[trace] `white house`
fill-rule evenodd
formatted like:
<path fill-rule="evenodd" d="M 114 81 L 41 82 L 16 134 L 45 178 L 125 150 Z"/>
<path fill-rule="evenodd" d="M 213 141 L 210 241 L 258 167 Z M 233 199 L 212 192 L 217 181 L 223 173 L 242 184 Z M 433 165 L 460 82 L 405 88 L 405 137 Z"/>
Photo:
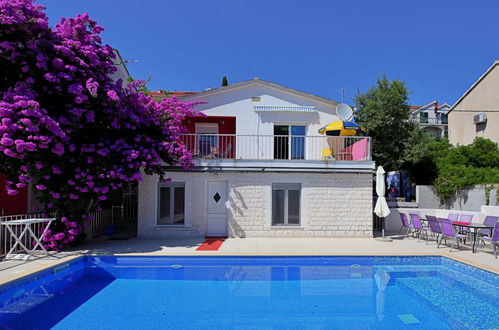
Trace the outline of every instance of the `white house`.
<path fill-rule="evenodd" d="M 170 183 L 160 183 L 157 176 L 148 176 L 139 186 L 138 237 L 174 236 L 255 237 L 289 236 L 314 237 L 372 237 L 372 176 L 374 164 L 370 157 L 370 137 L 335 137 L 318 135 L 318 129 L 339 119 L 336 114 L 337 102 L 255 78 L 255 79 L 199 93 L 176 94 L 184 101 L 201 100 L 205 102 L 196 108 L 206 114 L 207 118 L 191 119 L 186 124 L 190 131 L 183 138 L 194 157 L 194 169 L 187 171 L 173 166 L 167 175 L 173 179 Z"/>
<path fill-rule="evenodd" d="M 431 134 L 441 137 L 447 137 L 448 131 L 448 119 L 447 115 L 450 109 L 450 105 L 446 103 L 440 104 L 439 105 L 437 101 L 433 101 L 423 106 L 411 106 L 411 118 L 417 121 L 424 131 Z"/>

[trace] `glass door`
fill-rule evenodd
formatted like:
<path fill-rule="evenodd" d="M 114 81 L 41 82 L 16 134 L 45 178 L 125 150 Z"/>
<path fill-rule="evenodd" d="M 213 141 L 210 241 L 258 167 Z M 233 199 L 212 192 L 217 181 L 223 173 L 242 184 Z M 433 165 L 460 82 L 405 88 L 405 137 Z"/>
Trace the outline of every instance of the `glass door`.
<path fill-rule="evenodd" d="M 289 159 L 289 125 L 274 125 L 274 159 Z"/>
<path fill-rule="evenodd" d="M 274 159 L 305 159 L 305 144 L 306 126 L 300 125 L 274 125 Z"/>
<path fill-rule="evenodd" d="M 292 134 L 290 149 L 291 147 L 291 159 L 305 159 L 305 130 L 306 132 L 305 126 L 291 126 L 291 136 Z"/>

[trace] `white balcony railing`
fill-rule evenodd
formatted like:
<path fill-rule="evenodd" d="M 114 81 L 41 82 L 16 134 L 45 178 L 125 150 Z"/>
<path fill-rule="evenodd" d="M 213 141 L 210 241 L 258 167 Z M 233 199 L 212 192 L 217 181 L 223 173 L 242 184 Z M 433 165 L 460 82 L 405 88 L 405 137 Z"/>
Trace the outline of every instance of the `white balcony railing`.
<path fill-rule="evenodd" d="M 358 161 L 371 160 L 371 137 L 308 136 L 276 135 L 246 135 L 224 134 L 184 134 L 182 138 L 185 144 L 195 159 L 203 158 L 210 159 L 272 160 L 308 160 L 312 161 L 323 160 L 350 161 Z"/>

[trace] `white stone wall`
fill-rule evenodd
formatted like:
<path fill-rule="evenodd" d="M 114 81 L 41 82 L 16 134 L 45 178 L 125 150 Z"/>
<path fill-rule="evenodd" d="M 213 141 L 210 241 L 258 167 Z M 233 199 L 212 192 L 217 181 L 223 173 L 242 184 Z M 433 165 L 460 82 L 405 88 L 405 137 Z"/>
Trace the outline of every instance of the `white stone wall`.
<path fill-rule="evenodd" d="M 186 192 L 186 225 L 177 227 L 156 225 L 158 198 L 157 176 L 149 176 L 139 185 L 139 236 L 204 236 L 206 231 L 206 189 L 207 181 L 226 180 L 228 189 L 227 213 L 228 217 L 229 237 L 280 237 L 284 236 L 305 237 L 372 237 L 372 174 L 321 173 L 264 173 L 224 172 L 220 173 L 198 172 L 173 172 L 168 175 L 174 181 L 185 182 Z M 272 184 L 276 182 L 286 182 L 301 183 L 302 190 L 301 199 L 301 226 L 271 226 L 271 208 Z"/>

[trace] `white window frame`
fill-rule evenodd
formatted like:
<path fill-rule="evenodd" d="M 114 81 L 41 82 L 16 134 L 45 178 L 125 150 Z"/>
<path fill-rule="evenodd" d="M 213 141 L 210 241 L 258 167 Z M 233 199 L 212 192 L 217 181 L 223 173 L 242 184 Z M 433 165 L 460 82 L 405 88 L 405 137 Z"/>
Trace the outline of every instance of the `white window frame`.
<path fill-rule="evenodd" d="M 158 186 L 157 196 L 158 196 L 156 224 L 158 226 L 179 226 L 183 227 L 186 226 L 187 219 L 186 210 L 186 187 L 185 182 L 170 182 L 166 183 L 159 183 Z M 184 187 L 184 212 L 183 210 L 184 215 L 184 219 L 183 223 L 174 223 L 174 215 L 175 209 L 174 211 L 175 199 L 175 187 Z M 169 219 L 168 223 L 164 223 L 160 224 L 159 222 L 160 218 L 161 196 L 161 188 L 169 188 L 170 192 L 170 200 L 169 198 L 170 210 Z"/>
<path fill-rule="evenodd" d="M 270 209 L 271 226 L 276 227 L 288 226 L 293 227 L 303 227 L 302 220 L 302 202 L 303 196 L 301 183 L 278 182 L 274 182 L 271 186 L 271 211 Z M 274 207 L 273 200 L 273 190 L 284 190 L 284 223 L 280 224 L 274 223 L 273 212 Z M 289 190 L 299 190 L 299 219 L 298 224 L 289 223 Z M 278 186 L 281 189 L 273 189 Z"/>

